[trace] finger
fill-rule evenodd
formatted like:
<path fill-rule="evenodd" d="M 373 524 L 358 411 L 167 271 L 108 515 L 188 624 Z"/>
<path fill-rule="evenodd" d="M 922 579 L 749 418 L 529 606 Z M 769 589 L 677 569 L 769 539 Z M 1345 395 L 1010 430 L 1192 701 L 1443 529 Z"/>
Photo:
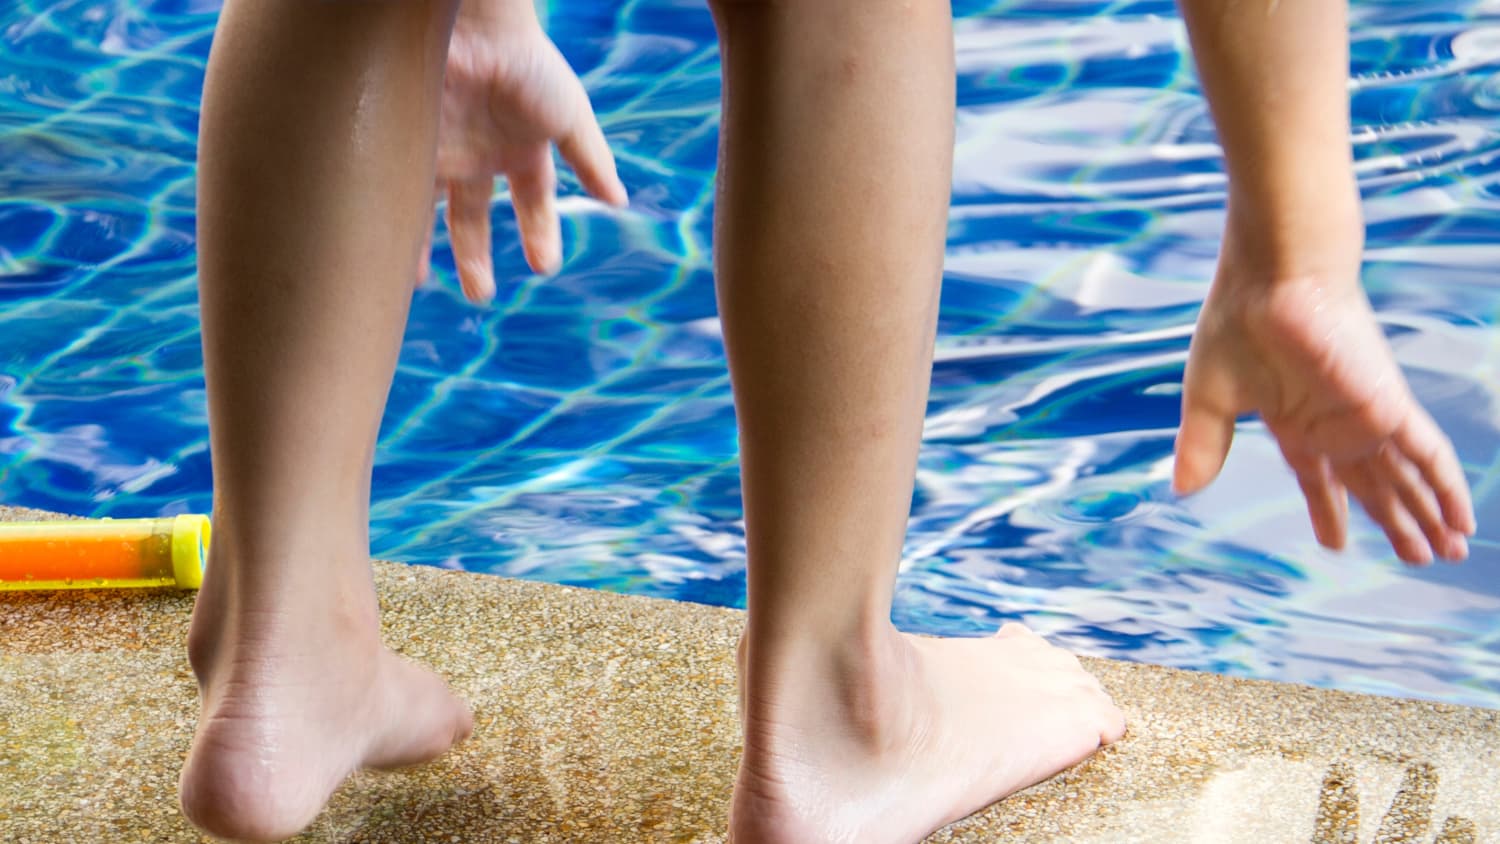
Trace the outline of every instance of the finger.
<path fill-rule="evenodd" d="M 1436 495 L 1447 526 L 1468 536 L 1475 535 L 1476 523 L 1470 490 L 1458 458 L 1448 437 L 1441 431 L 1428 413 L 1418 408 L 1397 431 L 1394 437 L 1396 445 L 1407 460 L 1414 464 L 1425 482 Z"/>
<path fill-rule="evenodd" d="M 1190 374 L 1184 384 L 1181 426 L 1175 440 L 1175 455 L 1172 486 L 1175 493 L 1185 495 L 1197 492 L 1210 483 L 1220 472 L 1227 456 L 1233 436 L 1235 423 L 1235 415 L 1198 398 L 1204 390 L 1195 387 Z"/>
<path fill-rule="evenodd" d="M 620 208 L 628 203 L 628 194 L 618 174 L 615 160 L 585 92 L 580 82 L 577 95 L 580 115 L 573 122 L 573 130 L 557 141 L 559 154 L 574 172 L 587 194 Z"/>
<path fill-rule="evenodd" d="M 419 253 L 414 285 L 416 287 L 421 287 L 430 278 L 432 247 L 437 210 L 436 206 L 439 196 L 435 192 L 433 213 L 428 219 Z"/>
<path fill-rule="evenodd" d="M 1366 511 L 1380 526 L 1400 559 L 1409 564 L 1426 565 L 1432 562 L 1432 551 L 1413 518 L 1404 507 L 1396 490 L 1373 466 L 1375 457 L 1334 467 L 1339 478 L 1364 507 Z"/>
<path fill-rule="evenodd" d="M 486 176 L 478 178 L 448 181 L 448 193 L 447 222 L 450 234 L 450 241 L 462 289 L 466 298 L 475 303 L 484 303 L 493 298 L 495 292 L 490 233 L 490 201 L 493 189 L 493 177 Z"/>
<path fill-rule="evenodd" d="M 556 271 L 561 262 L 561 234 L 555 199 L 556 177 L 549 145 L 539 142 L 514 151 L 506 158 L 512 165 L 505 171 L 521 236 L 523 249 L 528 265 L 537 273 L 548 274 Z"/>
<path fill-rule="evenodd" d="M 1328 461 L 1325 457 L 1304 453 L 1283 454 L 1294 472 L 1305 498 L 1317 541 L 1325 547 L 1341 551 L 1345 545 L 1347 533 L 1347 493 L 1342 484 L 1334 477 Z"/>
<path fill-rule="evenodd" d="M 424 232 L 423 241 L 419 251 L 419 256 L 414 283 L 414 287 L 420 287 L 425 284 L 430 276 L 431 255 L 433 234 L 431 222 Z"/>
<path fill-rule="evenodd" d="M 1457 562 L 1467 557 L 1468 547 L 1462 533 L 1452 528 L 1445 522 L 1434 492 L 1424 481 L 1416 467 L 1404 456 L 1394 444 L 1387 444 L 1377 455 L 1377 468 L 1396 491 L 1403 506 L 1415 521 L 1433 550 L 1444 559 Z"/>

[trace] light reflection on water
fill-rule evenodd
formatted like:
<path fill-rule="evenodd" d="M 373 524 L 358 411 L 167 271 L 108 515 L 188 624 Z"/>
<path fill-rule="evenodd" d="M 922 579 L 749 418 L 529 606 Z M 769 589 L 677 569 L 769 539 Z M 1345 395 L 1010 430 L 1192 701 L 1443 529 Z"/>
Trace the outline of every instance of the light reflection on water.
<path fill-rule="evenodd" d="M 958 3 L 959 121 L 946 279 L 932 397 L 896 616 L 907 629 L 976 633 L 1017 617 L 1085 652 L 1250 675 L 1500 707 L 1500 505 L 1496 246 L 1500 233 L 1500 7 L 1486 2 L 1355 3 L 1353 100 L 1356 153 L 1370 227 L 1366 284 L 1418 394 L 1456 439 L 1478 497 L 1480 529 L 1469 565 L 1412 572 L 1396 564 L 1372 524 L 1356 516 L 1353 547 L 1340 556 L 1317 549 L 1290 476 L 1260 427 L 1245 423 L 1220 483 L 1187 502 L 1167 492 L 1168 462 L 1188 333 L 1214 263 L 1225 185 L 1211 125 L 1182 51 L 1185 38 L 1168 2 L 1032 2 Z M 373 540 L 376 554 L 418 562 L 730 605 L 743 603 L 743 556 L 731 407 L 713 301 L 708 242 L 718 86 L 712 27 L 702 4 L 658 0 L 612 6 L 572 3 L 552 15 L 556 40 L 587 80 L 635 201 L 622 213 L 566 198 L 567 267 L 554 279 L 527 276 L 504 202 L 495 212 L 499 276 L 513 280 L 490 310 L 462 303 L 448 263 L 417 297 L 380 445 Z M 82 513 L 128 515 L 207 510 L 209 483 L 193 273 L 193 167 L 197 97 L 214 14 L 209 2 L 26 2 L 0 16 L 0 501 Z"/>

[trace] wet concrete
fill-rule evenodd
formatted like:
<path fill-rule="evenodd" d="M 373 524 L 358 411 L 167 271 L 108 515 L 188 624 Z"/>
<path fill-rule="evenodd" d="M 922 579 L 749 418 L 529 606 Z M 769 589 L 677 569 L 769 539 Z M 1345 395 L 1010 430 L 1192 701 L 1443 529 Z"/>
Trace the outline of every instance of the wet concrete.
<path fill-rule="evenodd" d="M 732 650 L 744 617 L 736 611 L 377 562 L 386 638 L 398 652 L 436 667 L 476 709 L 476 735 L 436 763 L 397 773 L 363 773 L 346 784 L 301 842 L 562 842 L 721 841 L 738 749 Z M 940 832 L 929 840 L 943 842 L 1271 842 L 1500 843 L 1500 712 L 1329 691 L 1101 660 L 1086 660 L 1130 716 L 1130 736 L 1076 768 Z M 188 842 L 200 840 L 176 810 L 176 776 L 190 739 L 197 698 L 183 647 L 193 594 L 156 590 L 0 594 L 0 842 Z M 36 517 L 28 511 L 0 508 L 0 518 Z"/>

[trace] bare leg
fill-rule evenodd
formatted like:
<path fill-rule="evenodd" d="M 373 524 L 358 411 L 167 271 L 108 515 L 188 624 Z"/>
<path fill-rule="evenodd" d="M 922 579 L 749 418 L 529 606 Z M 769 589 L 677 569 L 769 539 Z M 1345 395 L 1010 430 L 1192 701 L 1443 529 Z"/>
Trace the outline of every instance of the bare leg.
<path fill-rule="evenodd" d="M 200 683 L 202 712 L 180 787 L 187 817 L 212 834 L 241 839 L 278 839 L 308 825 L 346 775 L 363 766 L 394 766 L 431 759 L 470 731 L 470 715 L 439 678 L 383 648 L 368 562 L 368 501 L 372 452 L 411 294 L 411 273 L 430 217 L 435 135 L 447 37 L 457 0 L 392 3 L 231 0 L 223 12 L 206 79 L 200 162 L 201 295 L 215 481 L 215 542 L 190 633 L 190 657 Z"/>
<path fill-rule="evenodd" d="M 903 636 L 889 622 L 892 591 L 908 512 L 931 363 L 950 177 L 953 110 L 952 33 L 947 3 L 827 0 L 783 4 L 721 1 L 715 7 L 725 61 L 725 107 L 716 239 L 719 297 L 739 413 L 749 562 L 749 625 L 740 650 L 745 749 L 733 800 L 732 835 L 736 841 L 908 842 L 1083 759 L 1124 731 L 1122 716 L 1076 659 L 1016 625 L 988 639 L 936 640 Z"/>

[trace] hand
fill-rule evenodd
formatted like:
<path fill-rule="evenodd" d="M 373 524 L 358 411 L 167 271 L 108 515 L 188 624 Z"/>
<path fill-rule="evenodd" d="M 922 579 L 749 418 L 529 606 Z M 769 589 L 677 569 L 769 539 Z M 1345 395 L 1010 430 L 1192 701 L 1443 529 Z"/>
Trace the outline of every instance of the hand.
<path fill-rule="evenodd" d="M 487 302 L 495 293 L 489 219 L 495 173 L 506 175 L 528 265 L 538 273 L 554 272 L 561 261 L 561 232 L 555 204 L 556 176 L 550 148 L 555 145 L 588 194 L 618 207 L 628 202 L 626 192 L 582 84 L 541 29 L 528 0 L 464 0 L 449 45 L 440 124 L 436 168 L 439 192 L 448 194 L 447 223 L 463 293 L 473 302 Z M 427 278 L 432 235 L 429 229 L 418 272 L 418 284 Z"/>
<path fill-rule="evenodd" d="M 1219 472 L 1228 451 L 1237 414 L 1259 412 L 1299 480 L 1318 541 L 1328 548 L 1342 548 L 1347 528 L 1347 493 L 1351 491 L 1384 531 L 1401 560 L 1419 565 L 1431 562 L 1434 553 L 1453 561 L 1465 559 L 1475 526 L 1470 493 L 1452 444 L 1412 396 L 1358 281 L 1360 237 L 1340 257 L 1320 262 L 1312 273 L 1267 283 L 1263 262 L 1231 222 L 1217 275 L 1198 319 L 1184 378 L 1182 424 L 1176 442 L 1174 490 L 1187 495 L 1207 485 Z"/>

